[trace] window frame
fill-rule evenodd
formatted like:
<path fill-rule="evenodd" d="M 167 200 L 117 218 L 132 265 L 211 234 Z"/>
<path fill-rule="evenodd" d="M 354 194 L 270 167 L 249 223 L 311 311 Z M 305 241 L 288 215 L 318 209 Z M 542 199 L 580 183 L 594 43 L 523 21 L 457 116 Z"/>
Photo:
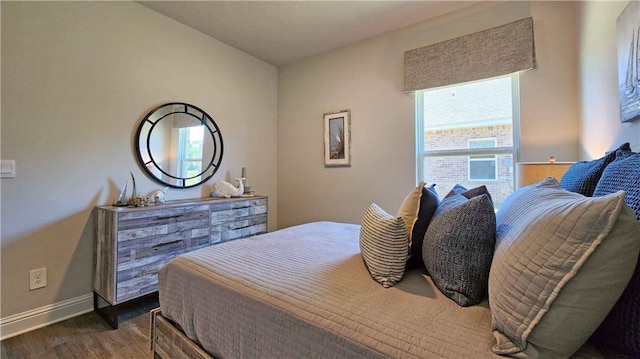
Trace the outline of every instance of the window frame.
<path fill-rule="evenodd" d="M 519 159 L 520 145 L 520 102 L 519 79 L 519 72 L 511 74 L 469 82 L 468 83 L 482 82 L 499 78 L 511 77 L 512 99 L 512 146 L 504 146 L 492 148 L 441 150 L 424 150 L 424 98 L 423 93 L 430 90 L 420 90 L 415 92 L 415 112 L 416 156 L 416 176 L 415 181 L 417 185 L 424 177 L 424 162 L 426 157 L 466 156 L 479 155 L 512 155 L 514 168 Z M 515 173 L 512 177 L 512 184 L 514 189 L 516 180 Z M 457 86 L 463 84 L 453 84 L 445 87 Z"/>

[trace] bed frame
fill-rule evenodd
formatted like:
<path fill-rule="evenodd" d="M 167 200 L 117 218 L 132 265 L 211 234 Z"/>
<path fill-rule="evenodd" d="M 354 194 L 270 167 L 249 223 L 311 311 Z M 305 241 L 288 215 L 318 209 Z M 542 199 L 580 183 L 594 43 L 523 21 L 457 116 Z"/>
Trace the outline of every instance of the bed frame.
<path fill-rule="evenodd" d="M 215 359 L 185 335 L 185 334 L 170 321 L 162 316 L 160 308 L 156 308 L 150 312 L 150 337 L 152 358 L 160 359 Z"/>

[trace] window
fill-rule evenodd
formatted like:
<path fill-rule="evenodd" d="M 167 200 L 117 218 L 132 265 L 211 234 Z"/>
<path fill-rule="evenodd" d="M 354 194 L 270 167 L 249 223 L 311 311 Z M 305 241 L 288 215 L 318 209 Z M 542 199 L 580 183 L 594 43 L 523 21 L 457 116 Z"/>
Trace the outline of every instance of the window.
<path fill-rule="evenodd" d="M 486 184 L 497 208 L 514 189 L 514 165 L 519 145 L 518 138 L 519 110 L 518 73 L 506 76 L 420 91 L 416 91 L 417 167 L 418 180 L 436 184 L 436 189 L 442 199 L 455 184 L 460 184 L 468 188 Z"/>
<path fill-rule="evenodd" d="M 497 157 L 494 155 L 470 155 L 468 158 L 468 181 L 497 181 Z M 497 138 L 490 138 L 486 139 L 468 139 L 468 148 L 471 149 L 497 147 Z"/>

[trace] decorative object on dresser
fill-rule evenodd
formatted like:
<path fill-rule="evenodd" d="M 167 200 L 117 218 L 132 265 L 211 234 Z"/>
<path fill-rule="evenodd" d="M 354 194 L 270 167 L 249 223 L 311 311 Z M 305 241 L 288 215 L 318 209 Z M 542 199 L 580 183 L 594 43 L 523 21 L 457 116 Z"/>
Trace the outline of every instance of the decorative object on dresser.
<path fill-rule="evenodd" d="M 219 168 L 223 154 L 223 142 L 221 132 L 217 124 L 206 112 L 195 106 L 185 103 L 173 102 L 158 106 L 152 110 L 144 117 L 137 130 L 134 145 L 139 163 L 150 178 L 161 184 L 176 188 L 187 188 L 196 186 L 205 182 L 211 178 Z"/>
<path fill-rule="evenodd" d="M 132 181 L 132 193 L 130 198 L 128 199 L 127 204 L 130 207 L 142 207 L 148 205 L 149 205 L 150 201 L 148 197 L 144 197 L 138 196 L 137 191 L 136 182 L 132 172 L 130 172 L 131 177 Z"/>
<path fill-rule="evenodd" d="M 167 191 L 169 187 L 166 187 L 161 190 L 157 190 L 152 193 L 153 203 L 155 204 L 159 204 L 164 203 L 167 201 L 166 196 L 166 191 Z"/>
<path fill-rule="evenodd" d="M 241 175 L 244 188 L 244 194 L 251 194 L 251 188 L 248 182 L 247 178 L 247 171 L 246 167 L 242 167 L 242 175 Z"/>
<path fill-rule="evenodd" d="M 125 183 L 122 188 L 117 199 L 113 202 L 113 206 L 126 206 L 128 205 L 128 201 L 126 197 L 126 194 L 128 183 L 126 180 Z"/>
<path fill-rule="evenodd" d="M 520 162 L 516 163 L 516 189 L 526 186 L 545 179 L 547 177 L 554 177 L 559 181 L 567 170 L 575 162 L 556 162 L 555 156 L 550 156 L 547 162 Z"/>
<path fill-rule="evenodd" d="M 244 192 L 244 188 L 243 183 L 245 179 L 243 178 L 236 178 L 235 181 L 238 182 L 238 187 L 234 187 L 231 183 L 221 180 L 214 183 L 213 186 L 213 191 L 217 197 L 231 198 L 232 197 L 240 197 Z"/>
<path fill-rule="evenodd" d="M 142 197 L 137 195 L 137 191 L 136 182 L 135 178 L 132 172 L 130 172 L 132 183 L 132 190 L 131 197 L 127 198 L 127 183 L 125 180 L 125 184 L 119 194 L 118 198 L 114 201 L 112 205 L 120 207 L 121 206 L 138 207 L 149 205 L 150 201 L 148 197 Z"/>
<path fill-rule="evenodd" d="M 351 166 L 351 152 L 350 145 L 351 141 L 350 124 L 350 110 L 344 110 L 336 112 L 324 114 L 324 157 L 325 167 L 340 166 Z"/>
<path fill-rule="evenodd" d="M 157 271 L 171 259 L 181 254 L 227 241 L 267 232 L 267 196 L 257 196 L 250 198 L 217 199 L 203 199 L 167 202 L 161 206 L 153 207 L 125 207 L 103 206 L 95 208 L 96 231 L 94 264 L 95 268 L 93 284 L 94 290 L 94 310 L 114 328 L 118 327 L 118 305 L 158 291 Z"/>

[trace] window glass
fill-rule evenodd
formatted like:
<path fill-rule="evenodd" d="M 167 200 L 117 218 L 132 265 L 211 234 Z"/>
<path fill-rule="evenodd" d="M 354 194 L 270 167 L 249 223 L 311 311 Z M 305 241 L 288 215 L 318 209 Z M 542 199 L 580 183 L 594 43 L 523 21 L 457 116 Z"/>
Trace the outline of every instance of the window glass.
<path fill-rule="evenodd" d="M 418 181 L 423 180 L 428 183 L 435 183 L 440 197 L 445 196 L 454 184 L 459 184 L 471 188 L 484 184 L 488 187 L 497 208 L 514 189 L 514 160 L 517 156 L 518 143 L 517 136 L 519 114 L 518 75 L 512 75 L 416 92 L 417 163 Z"/>
<path fill-rule="evenodd" d="M 497 181 L 497 156 L 493 155 L 470 155 L 468 158 L 468 181 Z M 489 138 L 485 139 L 468 139 L 468 148 L 472 149 L 485 148 L 495 148 L 497 144 L 496 138 Z"/>

